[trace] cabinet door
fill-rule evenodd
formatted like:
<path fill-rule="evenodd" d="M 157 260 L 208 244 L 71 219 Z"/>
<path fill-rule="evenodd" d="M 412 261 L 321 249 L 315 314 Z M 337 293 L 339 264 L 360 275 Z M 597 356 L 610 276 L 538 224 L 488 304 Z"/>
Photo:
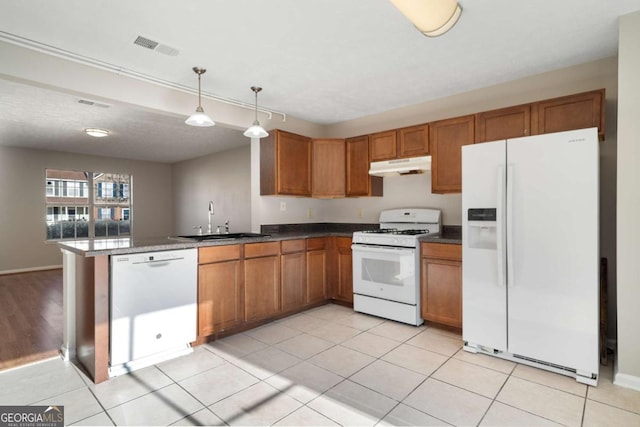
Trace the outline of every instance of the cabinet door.
<path fill-rule="evenodd" d="M 478 113 L 476 116 L 476 137 L 475 142 L 483 142 L 500 140 L 517 137 L 528 136 L 531 132 L 531 105 L 529 104 Z"/>
<path fill-rule="evenodd" d="M 370 162 L 369 157 L 369 136 L 363 136 L 346 139 L 346 196 L 382 196 L 383 182 L 381 177 L 376 177 L 369 175 Z"/>
<path fill-rule="evenodd" d="M 241 278 L 241 260 L 228 261 L 206 264 L 199 266 L 198 292 L 198 336 L 203 337 L 239 324 L 243 321 L 244 296 Z"/>
<path fill-rule="evenodd" d="M 334 278 L 335 282 L 335 298 L 347 302 L 353 302 L 352 258 L 351 245 L 351 238 L 339 237 L 335 237 L 335 274 Z"/>
<path fill-rule="evenodd" d="M 597 127 L 600 139 L 604 139 L 604 100 L 605 98 L 604 89 L 600 90 L 584 93 L 543 101 L 535 104 L 537 124 L 534 128 L 537 134 L 549 133 L 593 127 Z"/>
<path fill-rule="evenodd" d="M 345 197 L 346 168 L 345 161 L 345 139 L 313 139 L 312 144 L 312 197 Z"/>
<path fill-rule="evenodd" d="M 426 320 L 462 328 L 462 269 L 461 262 L 457 261 L 427 258 L 421 258 L 421 316 Z"/>
<path fill-rule="evenodd" d="M 307 284 L 306 303 L 310 304 L 322 301 L 327 298 L 327 294 L 326 251 L 324 250 L 314 250 L 306 252 L 307 264 Z"/>
<path fill-rule="evenodd" d="M 475 115 L 470 115 L 461 117 L 433 122 L 429 124 L 429 131 L 432 153 L 432 193 L 461 193 L 461 146 L 474 143 L 474 129 Z"/>
<path fill-rule="evenodd" d="M 306 301 L 306 252 L 296 252 L 281 255 L 281 294 L 282 310 L 285 311 L 296 309 L 302 307 Z"/>
<path fill-rule="evenodd" d="M 280 265 L 279 256 L 268 256 L 268 257 L 245 259 L 244 264 L 245 306 L 245 321 L 253 321 L 267 318 L 276 314 L 280 309 Z"/>
<path fill-rule="evenodd" d="M 397 133 L 394 129 L 393 131 L 382 132 L 370 135 L 370 139 L 371 161 L 376 161 L 393 159 L 397 158 Z"/>
<path fill-rule="evenodd" d="M 303 136 L 281 131 L 277 131 L 276 149 L 277 161 L 277 194 L 304 196 L 311 196 L 311 139 Z"/>
<path fill-rule="evenodd" d="M 400 129 L 398 132 L 398 157 L 411 157 L 429 155 L 429 141 L 428 124 L 423 125 L 416 126 Z"/>

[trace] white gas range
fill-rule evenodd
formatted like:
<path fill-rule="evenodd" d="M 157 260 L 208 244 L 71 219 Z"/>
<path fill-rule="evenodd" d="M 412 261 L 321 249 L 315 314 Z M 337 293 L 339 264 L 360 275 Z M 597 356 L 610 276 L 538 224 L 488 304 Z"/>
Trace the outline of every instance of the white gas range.
<path fill-rule="evenodd" d="M 441 211 L 434 209 L 407 208 L 382 211 L 380 217 L 380 229 L 355 232 L 352 239 L 354 307 L 355 311 L 369 314 L 418 326 L 423 323 L 420 313 L 420 285 L 419 239 L 424 236 L 439 236 L 441 229 Z"/>

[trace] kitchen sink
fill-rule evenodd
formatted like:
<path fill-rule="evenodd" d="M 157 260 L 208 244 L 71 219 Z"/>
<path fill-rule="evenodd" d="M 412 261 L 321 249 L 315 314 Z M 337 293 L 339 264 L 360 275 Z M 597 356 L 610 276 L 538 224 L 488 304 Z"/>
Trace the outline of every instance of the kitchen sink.
<path fill-rule="evenodd" d="M 186 238 L 198 241 L 212 240 L 235 239 L 266 237 L 271 236 L 268 234 L 242 232 L 244 233 L 227 233 L 217 234 L 189 235 L 181 235 L 177 237 Z"/>

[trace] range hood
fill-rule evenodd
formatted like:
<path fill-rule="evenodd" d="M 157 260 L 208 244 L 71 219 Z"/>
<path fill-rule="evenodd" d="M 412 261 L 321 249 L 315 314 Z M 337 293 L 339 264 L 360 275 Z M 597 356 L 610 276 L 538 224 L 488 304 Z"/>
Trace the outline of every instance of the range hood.
<path fill-rule="evenodd" d="M 421 173 L 431 170 L 431 156 L 422 156 L 420 157 L 406 158 L 375 162 L 371 162 L 369 173 L 370 175 L 379 176 L 392 176 Z"/>

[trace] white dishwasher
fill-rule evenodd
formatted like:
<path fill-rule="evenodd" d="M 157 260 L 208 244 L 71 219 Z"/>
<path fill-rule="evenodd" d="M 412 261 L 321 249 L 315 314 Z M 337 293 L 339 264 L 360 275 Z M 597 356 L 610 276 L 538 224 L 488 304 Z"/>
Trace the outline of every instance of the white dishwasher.
<path fill-rule="evenodd" d="M 192 351 L 189 343 L 196 339 L 197 329 L 197 249 L 178 250 L 129 254 L 111 256 L 110 265 L 110 359 L 109 376 L 115 376 L 169 359 Z"/>

